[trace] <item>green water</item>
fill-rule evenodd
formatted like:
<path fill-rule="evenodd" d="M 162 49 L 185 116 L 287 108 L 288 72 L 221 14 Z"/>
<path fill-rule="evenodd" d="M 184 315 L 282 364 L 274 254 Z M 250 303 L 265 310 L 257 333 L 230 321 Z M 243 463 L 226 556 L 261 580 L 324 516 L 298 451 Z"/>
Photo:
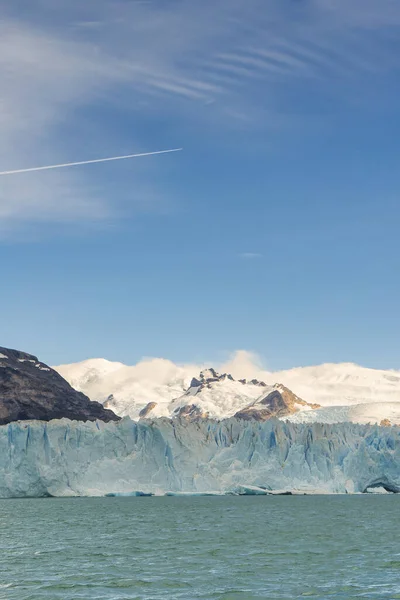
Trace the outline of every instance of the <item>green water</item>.
<path fill-rule="evenodd" d="M 62 499 L 0 501 L 0 598 L 9 600 L 146 599 L 218 599 L 231 600 L 314 598 L 369 598 L 373 599 L 400 598 L 400 496 L 287 497 L 144 498 Z"/>

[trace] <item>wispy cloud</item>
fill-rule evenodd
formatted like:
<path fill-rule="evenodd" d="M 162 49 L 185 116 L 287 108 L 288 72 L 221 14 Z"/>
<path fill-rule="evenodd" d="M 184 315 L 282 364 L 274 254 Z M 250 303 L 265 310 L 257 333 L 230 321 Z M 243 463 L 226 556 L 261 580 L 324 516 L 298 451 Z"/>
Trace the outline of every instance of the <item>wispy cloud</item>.
<path fill-rule="evenodd" d="M 351 0 L 345 3 L 340 0 L 315 0 L 311 3 L 286 3 L 276 0 L 207 0 L 203 2 L 178 2 L 106 0 L 67 1 L 34 0 L 22 13 L 20 4 L 0 0 L 0 120 L 0 171 L 42 164 L 97 157 L 99 141 L 105 152 L 117 154 L 151 149 L 142 134 L 137 133 L 129 140 L 110 131 L 101 114 L 93 116 L 98 111 L 116 112 L 126 118 L 133 114 L 159 114 L 198 123 L 208 119 L 222 128 L 241 123 L 259 128 L 285 121 L 281 98 L 292 94 L 294 85 L 304 84 L 322 88 L 334 97 L 359 96 L 359 80 L 400 65 L 400 58 L 392 46 L 400 26 L 400 5 L 389 0 Z M 74 221 L 108 219 L 119 208 L 98 190 L 87 172 L 62 174 L 36 174 L 27 178 L 10 180 L 0 188 L 0 217 L 3 227 L 8 223 L 63 220 Z M 138 189 L 153 186 L 151 195 L 157 196 L 153 170 L 149 166 L 136 170 Z M 82 132 L 78 139 L 64 134 L 67 129 Z M 85 137 L 84 153 L 81 140 L 86 128 L 96 135 Z M 83 116 L 90 107 L 90 119 Z"/>

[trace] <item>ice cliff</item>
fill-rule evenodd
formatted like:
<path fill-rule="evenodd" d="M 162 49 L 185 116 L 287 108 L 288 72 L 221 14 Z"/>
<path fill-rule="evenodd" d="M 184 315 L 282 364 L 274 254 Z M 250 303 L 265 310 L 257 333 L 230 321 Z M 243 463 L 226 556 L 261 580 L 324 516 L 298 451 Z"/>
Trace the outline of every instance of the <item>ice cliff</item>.
<path fill-rule="evenodd" d="M 241 491 L 255 487 L 271 490 L 298 490 L 308 492 L 318 491 L 331 493 L 362 492 L 371 487 L 383 487 L 389 491 L 400 492 L 400 428 L 350 424 L 300 424 L 271 420 L 266 422 L 242 421 L 233 418 L 223 421 L 201 420 L 192 422 L 164 419 L 136 422 L 126 418 L 119 422 L 75 422 L 64 419 L 47 423 L 38 421 L 15 422 L 0 427 L 0 498 L 81 495 L 100 495 L 140 491 L 146 493 L 227 491 Z"/>

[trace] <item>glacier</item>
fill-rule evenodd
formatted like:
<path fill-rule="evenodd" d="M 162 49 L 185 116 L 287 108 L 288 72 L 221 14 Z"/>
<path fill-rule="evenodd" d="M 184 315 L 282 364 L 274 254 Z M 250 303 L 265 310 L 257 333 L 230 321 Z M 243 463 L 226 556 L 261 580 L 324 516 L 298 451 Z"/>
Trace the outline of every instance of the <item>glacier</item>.
<path fill-rule="evenodd" d="M 272 419 L 266 422 L 244 421 L 233 418 L 221 421 L 201 419 L 193 422 L 165 418 L 136 422 L 127 417 L 118 422 L 78 422 L 65 419 L 47 422 L 35 421 L 18 421 L 0 427 L 0 498 L 25 497 L 131 495 L 187 493 L 253 493 L 257 489 L 268 492 L 287 491 L 310 493 L 360 493 L 372 488 L 382 487 L 389 491 L 400 492 L 400 428 L 348 423 L 341 424 L 293 423 Z"/>

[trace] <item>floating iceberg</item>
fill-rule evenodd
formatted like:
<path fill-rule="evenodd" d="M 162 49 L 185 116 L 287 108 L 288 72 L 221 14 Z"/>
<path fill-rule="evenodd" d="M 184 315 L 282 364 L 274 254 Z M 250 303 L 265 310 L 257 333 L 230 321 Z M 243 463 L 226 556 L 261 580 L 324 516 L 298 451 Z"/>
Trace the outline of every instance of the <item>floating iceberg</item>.
<path fill-rule="evenodd" d="M 106 497 L 150 497 L 155 495 L 152 493 L 147 493 L 140 491 L 135 491 L 131 492 L 110 492 L 105 494 Z"/>
<path fill-rule="evenodd" d="M 82 423 L 63 419 L 47 423 L 38 421 L 16 422 L 0 427 L 0 497 L 95 496 L 133 494 L 132 490 L 140 490 L 142 494 L 189 493 L 193 494 L 253 492 L 266 493 L 296 492 L 301 493 L 360 493 L 368 489 L 383 488 L 388 491 L 400 492 L 400 428 L 345 423 L 332 425 L 315 423 L 301 424 L 272 420 L 266 422 L 242 421 L 233 418 L 222 421 L 204 420 L 189 422 L 178 419 L 164 419 L 136 422 L 126 418 L 117 423 L 91 422 Z"/>

